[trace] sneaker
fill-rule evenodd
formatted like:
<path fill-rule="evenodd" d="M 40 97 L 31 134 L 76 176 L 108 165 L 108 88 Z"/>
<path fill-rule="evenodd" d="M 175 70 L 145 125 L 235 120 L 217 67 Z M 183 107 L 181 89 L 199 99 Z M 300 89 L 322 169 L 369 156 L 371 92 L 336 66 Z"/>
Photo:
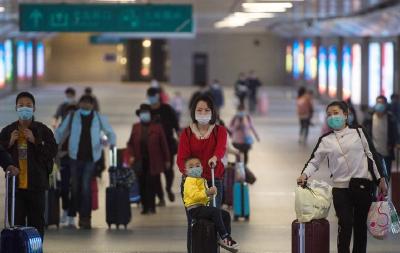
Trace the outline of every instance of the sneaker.
<path fill-rule="evenodd" d="M 67 216 L 67 220 L 66 224 L 67 226 L 72 228 L 76 228 L 76 224 L 75 217 Z"/>
<path fill-rule="evenodd" d="M 229 251 L 234 253 L 239 252 L 239 244 L 235 241 L 229 236 L 228 237 L 224 239 L 220 239 L 219 242 L 220 246 L 225 249 Z"/>
<path fill-rule="evenodd" d="M 167 193 L 169 201 L 172 202 L 176 201 L 175 200 L 175 196 L 173 192 L 172 191 L 168 191 Z"/>
<path fill-rule="evenodd" d="M 164 199 L 162 199 L 158 202 L 157 206 L 160 207 L 165 207 L 166 205 L 166 203 Z"/>
<path fill-rule="evenodd" d="M 68 221 L 68 212 L 67 210 L 63 210 L 62 215 L 60 219 L 60 223 L 62 224 L 66 224 Z"/>

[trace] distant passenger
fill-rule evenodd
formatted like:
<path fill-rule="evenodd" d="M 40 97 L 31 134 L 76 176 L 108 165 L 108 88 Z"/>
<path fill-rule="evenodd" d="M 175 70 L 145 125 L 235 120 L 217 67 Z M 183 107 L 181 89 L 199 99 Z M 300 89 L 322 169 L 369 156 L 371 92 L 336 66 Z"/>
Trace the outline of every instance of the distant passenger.
<path fill-rule="evenodd" d="M 258 100 L 258 90 L 260 86 L 261 88 L 261 83 L 260 81 L 253 70 L 250 72 L 246 82 L 247 82 L 248 92 L 248 96 L 249 112 L 252 114 L 256 112 L 257 105 L 258 103 L 257 98 Z"/>
<path fill-rule="evenodd" d="M 37 228 L 43 239 L 45 222 L 44 216 L 45 208 L 45 192 L 49 186 L 49 175 L 53 169 L 53 160 L 57 153 L 57 146 L 52 131 L 45 125 L 40 122 L 34 120 L 34 113 L 36 109 L 34 96 L 27 92 L 22 92 L 17 95 L 15 108 L 18 116 L 18 121 L 14 122 L 2 129 L 0 136 L 0 143 L 8 152 L 12 156 L 14 164 L 18 164 L 19 171 L 16 190 L 15 215 L 15 225 L 23 226 L 27 225 Z"/>
<path fill-rule="evenodd" d="M 348 119 L 348 123 L 350 127 L 355 127 L 359 126 L 359 124 L 357 114 L 353 104 L 351 98 L 348 98 L 345 102 L 347 103 L 349 110 Z"/>
<path fill-rule="evenodd" d="M 160 97 L 160 90 L 155 88 L 151 88 L 147 90 L 147 96 L 150 103 L 151 109 L 152 119 L 157 123 L 161 124 L 166 136 L 168 145 L 170 152 L 170 157 L 169 161 L 171 161 L 170 165 L 164 172 L 166 183 L 166 187 L 165 187 L 168 197 L 171 202 L 175 201 L 175 196 L 172 191 L 172 187 L 174 178 L 174 174 L 173 165 L 174 157 L 177 153 L 178 147 L 177 141 L 174 136 L 174 132 L 178 136 L 180 131 L 178 119 L 177 119 L 175 110 L 169 105 L 161 102 Z M 160 182 L 159 188 L 156 193 L 159 199 L 160 199 L 159 206 L 165 206 L 164 193 Z"/>
<path fill-rule="evenodd" d="M 386 97 L 381 95 L 376 98 L 376 103 L 372 115 L 365 120 L 363 125 L 367 129 L 368 133 L 372 138 L 375 147 L 380 156 L 384 159 L 388 179 L 390 182 L 392 162 L 395 158 L 394 151 L 396 144 L 398 136 L 398 132 L 396 120 L 392 113 L 388 110 L 388 106 Z"/>
<path fill-rule="evenodd" d="M 253 135 L 257 141 L 260 141 L 259 136 L 257 132 L 254 127 L 251 116 L 246 112 L 244 105 L 239 105 L 236 115 L 233 118 L 230 123 L 229 130 L 231 134 L 232 142 L 233 146 L 239 151 L 244 154 L 244 162 L 246 166 L 249 159 L 249 152 L 254 142 Z"/>
<path fill-rule="evenodd" d="M 248 87 L 246 78 L 244 73 L 240 73 L 239 75 L 239 79 L 236 81 L 235 86 L 235 94 L 239 101 L 239 104 L 244 104 L 244 102 L 248 94 Z"/>
<path fill-rule="evenodd" d="M 136 112 L 137 116 L 139 116 L 140 122 L 133 125 L 130 137 L 128 143 L 128 150 L 133 159 L 133 163 L 136 163 L 135 168 L 139 178 L 139 182 L 142 207 L 142 214 L 152 214 L 156 213 L 155 199 L 155 195 L 161 182 L 160 181 L 160 174 L 166 170 L 166 168 L 171 168 L 171 157 L 166 136 L 162 127 L 162 125 L 152 120 L 151 108 L 150 105 L 142 104 Z"/>
<path fill-rule="evenodd" d="M 217 113 L 219 114 L 221 109 L 224 105 L 225 102 L 223 89 L 219 81 L 220 80 L 215 79 L 211 85 L 209 89 L 209 92 L 213 99 L 216 107 Z"/>
<path fill-rule="evenodd" d="M 182 96 L 181 92 L 177 91 L 171 101 L 171 105 L 173 108 L 175 110 L 178 121 L 179 122 L 180 122 L 181 116 L 184 111 L 185 107 L 185 102 L 183 97 Z"/>
<path fill-rule="evenodd" d="M 316 171 L 320 169 L 322 162 L 327 158 L 329 162 L 329 169 L 331 173 L 333 182 L 333 202 L 339 225 L 338 232 L 337 245 L 338 253 L 349 253 L 352 234 L 354 230 L 353 252 L 362 253 L 367 253 L 367 218 L 370 206 L 373 200 L 374 190 L 373 184 L 379 185 L 379 194 L 387 195 L 387 186 L 383 171 L 381 160 L 377 159 L 377 154 L 373 143 L 368 134 L 361 127 L 355 128 L 350 128 L 347 123 L 348 113 L 348 108 L 345 102 L 335 101 L 328 105 L 326 110 L 327 116 L 327 123 L 332 130 L 320 138 L 309 160 L 306 164 L 300 176 L 297 180 L 298 184 L 305 185 L 307 181 Z"/>
<path fill-rule="evenodd" d="M 309 95 L 304 87 L 300 87 L 298 91 L 297 102 L 297 112 L 300 124 L 300 128 L 299 143 L 302 144 L 306 144 L 309 132 L 310 122 L 313 111 L 313 107 L 312 102 Z"/>
<path fill-rule="evenodd" d="M 68 154 L 71 159 L 70 169 L 71 171 L 71 201 L 68 216 L 75 217 L 77 212 L 79 212 L 79 227 L 85 229 L 91 229 L 91 200 L 92 196 L 91 191 L 91 182 L 94 172 L 96 163 L 101 157 L 102 148 L 101 139 L 101 132 L 105 133 L 111 146 L 115 146 L 116 142 L 116 137 L 112 128 L 104 116 L 94 110 L 94 98 L 89 95 L 83 95 L 79 101 L 79 109 L 72 114 L 68 115 L 61 125 L 56 131 L 56 135 L 57 143 L 62 143 L 69 136 Z M 69 224 L 74 224 L 74 221 L 70 221 Z"/>
<path fill-rule="evenodd" d="M 54 116 L 53 124 L 52 125 L 53 129 L 56 129 L 61 121 L 65 119 L 65 118 L 68 114 L 69 110 L 68 110 L 70 106 L 76 106 L 76 92 L 74 88 L 68 87 L 65 91 L 65 95 L 66 97 L 64 102 L 60 104 Z"/>
<path fill-rule="evenodd" d="M 92 96 L 93 98 L 93 105 L 94 105 L 93 109 L 98 112 L 100 112 L 100 110 L 99 103 L 97 98 L 93 93 L 93 91 L 91 87 L 86 87 L 84 91 L 84 95 Z"/>
<path fill-rule="evenodd" d="M 397 126 L 398 130 L 400 130 L 400 99 L 398 94 L 392 94 L 391 97 L 390 110 L 395 117 L 396 118 Z M 397 141 L 399 142 L 400 140 L 398 139 Z"/>

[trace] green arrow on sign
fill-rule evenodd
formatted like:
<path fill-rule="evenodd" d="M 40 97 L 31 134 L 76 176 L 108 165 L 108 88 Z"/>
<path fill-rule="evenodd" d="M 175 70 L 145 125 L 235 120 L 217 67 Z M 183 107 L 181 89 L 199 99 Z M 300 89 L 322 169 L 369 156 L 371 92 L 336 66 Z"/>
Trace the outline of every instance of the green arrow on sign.
<path fill-rule="evenodd" d="M 30 19 L 32 19 L 34 23 L 34 26 L 37 27 L 39 26 L 39 22 L 41 18 L 42 20 L 43 16 L 42 13 L 40 11 L 36 10 L 34 10 L 30 16 Z"/>

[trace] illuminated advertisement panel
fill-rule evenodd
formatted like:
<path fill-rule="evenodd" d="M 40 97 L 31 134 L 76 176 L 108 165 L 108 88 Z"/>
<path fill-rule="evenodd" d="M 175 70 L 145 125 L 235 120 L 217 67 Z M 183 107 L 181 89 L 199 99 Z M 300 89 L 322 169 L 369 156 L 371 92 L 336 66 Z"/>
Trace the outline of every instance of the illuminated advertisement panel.
<path fill-rule="evenodd" d="M 37 47 L 37 75 L 39 79 L 43 78 L 44 77 L 45 67 L 45 50 L 43 42 L 38 42 Z"/>
<path fill-rule="evenodd" d="M 18 41 L 17 44 L 17 70 L 18 80 L 23 81 L 26 79 L 26 57 L 25 42 L 23 41 Z"/>
<path fill-rule="evenodd" d="M 354 44 L 352 47 L 352 64 L 351 69 L 352 67 L 351 74 L 351 95 L 352 103 L 356 105 L 360 105 L 361 103 L 361 90 L 362 82 L 361 84 L 362 79 L 361 75 L 362 71 L 361 72 L 362 60 L 361 45 L 359 44 Z"/>
<path fill-rule="evenodd" d="M 382 79 L 381 94 L 387 97 L 387 98 L 390 103 L 390 97 L 393 93 L 394 83 L 394 44 L 391 42 L 387 42 L 382 45 Z"/>
<path fill-rule="evenodd" d="M 369 46 L 369 68 L 368 72 L 369 78 L 368 91 L 369 89 L 369 105 L 371 106 L 375 104 L 376 98 L 376 97 L 380 95 L 381 77 L 381 51 L 380 44 L 378 43 L 370 43 Z"/>
<path fill-rule="evenodd" d="M 3 43 L 0 43 L 0 89 L 3 89 L 5 87 L 6 83 L 6 75 L 5 58 L 5 47 Z"/>
<path fill-rule="evenodd" d="M 352 75 L 351 77 L 352 68 L 351 47 L 347 44 L 343 46 L 343 49 L 342 54 L 343 52 L 342 61 L 343 59 L 342 66 L 342 70 L 343 90 L 343 100 L 346 100 L 351 97 Z"/>
<path fill-rule="evenodd" d="M 305 61 L 304 56 L 304 45 L 303 43 L 299 43 L 299 48 L 298 63 L 297 62 L 298 66 L 299 73 L 301 76 L 304 72 L 304 65 Z"/>
<path fill-rule="evenodd" d="M 299 41 L 295 40 L 293 44 L 293 78 L 295 79 L 299 79 L 300 77 L 299 62 L 300 46 Z"/>
<path fill-rule="evenodd" d="M 7 82 L 11 82 L 13 79 L 13 48 L 12 50 L 13 45 L 11 40 L 6 40 L 5 43 L 5 62 L 6 80 Z"/>
<path fill-rule="evenodd" d="M 287 45 L 286 50 L 286 72 L 288 73 L 292 73 L 293 69 L 293 62 L 292 47 L 291 45 Z"/>
<path fill-rule="evenodd" d="M 319 59 L 318 74 L 319 72 L 318 88 L 319 94 L 323 95 L 326 94 L 327 88 L 327 52 L 325 47 L 320 47 L 319 50 L 318 61 Z"/>
<path fill-rule="evenodd" d="M 33 71 L 33 44 L 30 40 L 26 45 L 26 76 L 28 80 L 30 80 L 32 79 Z"/>
<path fill-rule="evenodd" d="M 307 40 L 304 42 L 305 62 L 304 71 L 305 79 L 308 81 L 314 81 L 317 75 L 317 58 L 316 60 L 317 54 L 317 50 L 315 46 L 312 42 L 311 40 Z"/>
<path fill-rule="evenodd" d="M 332 45 L 329 49 L 328 66 L 328 93 L 331 98 L 335 98 L 337 94 L 337 76 L 338 72 L 337 53 L 337 47 Z"/>

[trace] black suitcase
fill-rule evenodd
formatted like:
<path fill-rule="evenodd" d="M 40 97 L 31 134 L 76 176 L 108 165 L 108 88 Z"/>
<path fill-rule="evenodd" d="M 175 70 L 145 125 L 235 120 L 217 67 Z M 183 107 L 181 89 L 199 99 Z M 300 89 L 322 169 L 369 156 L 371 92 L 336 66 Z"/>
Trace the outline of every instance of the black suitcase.
<path fill-rule="evenodd" d="M 129 188 L 117 186 L 113 171 L 117 169 L 116 154 L 116 148 L 110 151 L 110 161 L 111 165 L 109 170 L 110 176 L 110 186 L 106 190 L 106 221 L 110 229 L 112 224 L 116 225 L 118 230 L 120 225 L 124 225 L 125 230 L 131 219 L 131 213 L 129 193 Z"/>
<path fill-rule="evenodd" d="M 214 223 L 211 221 L 203 219 L 197 220 L 192 220 L 191 229 L 191 246 L 190 253 L 219 253 L 218 237 L 216 229 Z"/>
<path fill-rule="evenodd" d="M 53 184 L 46 193 L 45 200 L 46 200 L 45 205 L 45 225 L 47 229 L 48 227 L 49 226 L 54 225 L 58 228 L 59 228 L 60 220 L 60 189 L 57 188 L 56 179 L 57 181 L 55 173 L 52 175 L 53 179 Z"/>
<path fill-rule="evenodd" d="M 7 227 L 9 208 L 8 190 L 9 188 L 9 174 L 8 172 L 6 177 L 5 212 L 5 228 L 1 232 L 1 239 L 0 245 L 1 253 L 43 253 L 42 245 L 42 241 L 41 237 L 39 233 L 35 228 L 31 227 L 14 226 L 15 200 L 15 177 L 13 177 L 12 184 L 12 189 L 11 212 L 10 227 Z"/>
<path fill-rule="evenodd" d="M 214 223 L 211 221 L 205 219 L 201 219 L 197 220 L 196 219 L 192 219 L 190 231 L 191 235 L 190 236 L 191 240 L 190 241 L 190 253 L 220 253 L 220 248 L 218 242 L 218 234 Z M 214 167 L 211 168 L 212 180 L 212 186 L 216 186 L 215 185 Z M 216 208 L 216 200 L 214 195 L 212 201 L 212 205 Z"/>

